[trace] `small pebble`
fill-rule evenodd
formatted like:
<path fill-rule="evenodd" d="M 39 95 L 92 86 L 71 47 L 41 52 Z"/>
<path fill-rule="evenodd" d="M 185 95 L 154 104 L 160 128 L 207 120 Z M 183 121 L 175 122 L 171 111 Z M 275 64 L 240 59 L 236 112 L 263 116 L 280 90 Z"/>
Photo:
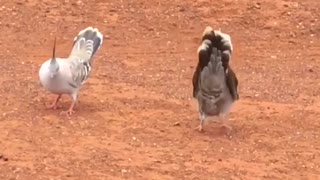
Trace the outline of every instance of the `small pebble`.
<path fill-rule="evenodd" d="M 180 126 L 181 125 L 180 122 L 176 122 L 175 124 L 174 122 L 174 126 Z"/>
<path fill-rule="evenodd" d="M 8 158 L 3 156 L 4 155 L 0 155 L 0 161 L 2 159 L 4 161 L 8 161 L 9 159 Z"/>

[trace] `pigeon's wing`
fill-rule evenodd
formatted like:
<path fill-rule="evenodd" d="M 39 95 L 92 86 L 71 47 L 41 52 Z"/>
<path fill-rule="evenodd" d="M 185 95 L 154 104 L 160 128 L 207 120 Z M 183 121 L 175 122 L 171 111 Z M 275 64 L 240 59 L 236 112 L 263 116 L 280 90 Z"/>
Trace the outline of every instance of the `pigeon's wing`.
<path fill-rule="evenodd" d="M 200 74 L 203 69 L 203 68 L 207 66 L 210 60 L 211 50 L 212 52 L 211 45 L 212 45 L 210 41 L 204 40 L 200 46 L 199 45 L 198 52 L 198 63 L 195 71 L 193 77 L 192 81 L 193 83 L 193 97 L 195 98 L 198 92 L 198 90 Z"/>
<path fill-rule="evenodd" d="M 68 66 L 69 64 L 69 70 L 71 75 L 71 79 L 68 81 L 69 85 L 70 85 L 75 88 L 80 87 L 86 80 L 89 76 L 90 70 L 91 72 L 91 67 L 87 61 L 83 61 L 83 60 L 77 57 L 69 57 L 67 60 L 69 61 Z"/>
<path fill-rule="evenodd" d="M 238 80 L 235 73 L 234 72 L 230 66 L 229 66 L 226 73 L 226 84 L 228 88 L 233 99 L 233 100 L 237 100 L 239 99 L 238 88 Z"/>

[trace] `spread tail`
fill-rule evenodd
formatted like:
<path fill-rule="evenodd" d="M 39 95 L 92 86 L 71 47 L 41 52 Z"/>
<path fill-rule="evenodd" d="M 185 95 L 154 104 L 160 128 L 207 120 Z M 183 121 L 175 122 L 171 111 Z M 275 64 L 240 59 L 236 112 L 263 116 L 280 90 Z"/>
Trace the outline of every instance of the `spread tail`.
<path fill-rule="evenodd" d="M 237 90 L 238 81 L 235 74 L 229 65 L 233 49 L 231 39 L 229 35 L 221 32 L 221 30 L 214 30 L 209 26 L 205 28 L 205 29 L 202 35 L 202 43 L 198 49 L 199 61 L 195 72 L 193 76 L 193 97 L 196 97 L 197 93 L 198 93 L 200 88 L 203 90 L 217 89 L 220 83 L 226 83 L 231 94 L 234 99 L 238 99 L 238 95 Z"/>
<path fill-rule="evenodd" d="M 75 37 L 73 43 L 73 47 L 70 56 L 76 56 L 83 60 L 84 62 L 88 62 L 91 64 L 93 57 L 97 51 L 101 46 L 103 42 L 103 36 L 99 31 L 97 28 L 87 27 L 79 32 L 77 36 Z"/>

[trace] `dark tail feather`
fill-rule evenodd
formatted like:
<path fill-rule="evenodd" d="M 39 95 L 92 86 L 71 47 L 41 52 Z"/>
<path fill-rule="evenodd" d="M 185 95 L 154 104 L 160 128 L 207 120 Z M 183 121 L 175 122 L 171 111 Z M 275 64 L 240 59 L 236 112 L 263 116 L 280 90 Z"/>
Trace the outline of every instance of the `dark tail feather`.
<path fill-rule="evenodd" d="M 95 54 L 102 44 L 103 42 L 103 36 L 99 31 L 97 28 L 88 27 L 79 32 L 79 34 L 74 38 L 73 47 L 71 54 L 75 54 L 79 55 L 80 54 L 82 55 L 85 50 L 85 52 L 87 53 L 85 54 L 90 56 L 88 60 L 90 60 Z"/>
<path fill-rule="evenodd" d="M 92 40 L 93 42 L 93 47 L 92 56 L 94 56 L 94 55 L 102 43 L 103 42 L 103 38 L 102 34 L 97 30 L 99 29 L 94 29 L 89 27 L 88 29 L 87 27 L 82 35 L 79 32 L 78 38 L 82 38 L 82 37 L 86 39 L 86 41 L 88 40 Z"/>
<path fill-rule="evenodd" d="M 238 84 L 238 80 L 235 73 L 229 65 L 226 75 L 226 81 L 227 85 L 229 88 L 231 95 L 234 100 L 238 100 L 239 99 L 239 95 L 237 90 Z"/>

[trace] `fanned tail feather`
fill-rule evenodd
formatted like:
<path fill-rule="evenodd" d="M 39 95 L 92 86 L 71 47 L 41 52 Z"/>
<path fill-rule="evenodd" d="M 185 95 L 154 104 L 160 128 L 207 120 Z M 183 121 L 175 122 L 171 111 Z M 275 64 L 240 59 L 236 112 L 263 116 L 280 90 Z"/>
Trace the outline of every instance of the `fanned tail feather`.
<path fill-rule="evenodd" d="M 77 56 L 83 60 L 83 61 L 87 61 L 91 64 L 93 57 L 97 51 L 101 46 L 103 42 L 103 36 L 99 31 L 97 28 L 87 27 L 78 33 L 78 34 L 74 39 L 73 44 L 73 48 L 71 52 L 70 56 Z"/>
<path fill-rule="evenodd" d="M 227 34 L 221 32 L 221 29 L 217 30 L 213 30 L 213 27 L 207 26 L 204 31 L 202 35 L 202 43 L 198 49 L 199 62 L 193 76 L 193 97 L 195 97 L 199 90 L 200 75 L 206 66 L 206 71 L 208 71 L 204 74 L 210 73 L 209 74 L 215 73 L 217 69 L 216 68 L 220 69 L 222 63 L 222 65 L 225 73 L 227 86 L 228 86 L 231 94 L 234 99 L 238 99 L 239 97 L 237 91 L 238 81 L 236 76 L 229 64 L 233 50 L 232 42 L 231 41 L 231 37 Z"/>
<path fill-rule="evenodd" d="M 78 84 L 84 84 L 85 82 L 88 78 L 90 74 L 92 68 L 92 64 L 93 58 L 97 51 L 101 46 L 103 42 L 103 36 L 99 31 L 97 28 L 87 27 L 79 32 L 77 36 L 74 39 L 73 43 L 73 47 L 69 57 L 69 60 L 73 70 L 73 77 L 74 81 Z"/>

